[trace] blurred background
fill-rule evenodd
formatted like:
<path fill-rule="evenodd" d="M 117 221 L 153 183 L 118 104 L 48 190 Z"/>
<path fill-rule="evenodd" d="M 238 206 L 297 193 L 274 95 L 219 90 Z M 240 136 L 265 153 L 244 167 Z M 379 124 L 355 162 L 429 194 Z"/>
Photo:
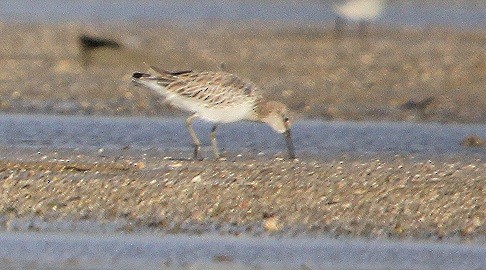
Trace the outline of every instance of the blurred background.
<path fill-rule="evenodd" d="M 252 0 L 202 1 L 123 0 L 113 1 L 90 0 L 82 1 L 51 0 L 39 1 L 0 1 L 0 112 L 10 113 L 141 116 L 179 115 L 178 111 L 164 104 L 160 99 L 143 89 L 132 86 L 129 78 L 134 71 L 145 71 L 151 65 L 170 70 L 186 69 L 219 70 L 224 63 L 224 70 L 252 80 L 261 88 L 264 95 L 284 102 L 301 117 L 331 120 L 372 120 L 486 123 L 486 0 L 407 1 L 361 0 L 337 1 L 256 1 Z"/>

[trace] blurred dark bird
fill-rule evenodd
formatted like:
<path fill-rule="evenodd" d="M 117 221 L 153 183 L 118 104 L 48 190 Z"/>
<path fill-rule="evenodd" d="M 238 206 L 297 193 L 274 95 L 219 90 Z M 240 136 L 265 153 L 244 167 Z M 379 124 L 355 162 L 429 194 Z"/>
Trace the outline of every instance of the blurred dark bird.
<path fill-rule="evenodd" d="M 81 35 L 79 38 L 79 43 L 83 48 L 88 49 L 95 49 L 100 47 L 119 48 L 122 46 L 117 42 L 111 39 L 107 39 L 98 37 L 94 37 L 85 35 Z"/>
<path fill-rule="evenodd" d="M 89 36 L 84 34 L 79 36 L 78 41 L 80 48 L 81 61 L 85 69 L 89 65 L 91 61 L 91 57 L 90 52 L 101 48 L 119 49 L 123 46 L 115 40 L 98 37 Z"/>

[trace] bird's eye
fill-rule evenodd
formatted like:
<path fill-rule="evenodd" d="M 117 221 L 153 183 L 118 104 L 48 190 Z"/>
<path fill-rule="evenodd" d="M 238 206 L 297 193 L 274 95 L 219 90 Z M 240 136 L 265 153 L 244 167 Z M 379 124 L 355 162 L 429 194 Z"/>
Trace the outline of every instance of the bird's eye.
<path fill-rule="evenodd" d="M 284 119 L 283 117 L 284 122 L 289 122 L 290 119 L 289 118 L 284 116 Z"/>

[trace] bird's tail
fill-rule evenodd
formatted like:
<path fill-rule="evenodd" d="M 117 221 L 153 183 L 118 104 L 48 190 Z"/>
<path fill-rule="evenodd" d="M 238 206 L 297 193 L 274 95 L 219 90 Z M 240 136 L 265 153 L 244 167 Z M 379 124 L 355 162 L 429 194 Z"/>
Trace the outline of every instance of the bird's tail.
<path fill-rule="evenodd" d="M 149 72 L 150 73 L 135 72 L 132 76 L 132 81 L 139 83 L 152 81 L 162 86 L 166 86 L 177 79 L 180 75 L 187 74 L 192 72 L 191 70 L 175 71 L 168 71 L 164 70 L 151 66 Z"/>
<path fill-rule="evenodd" d="M 164 76 L 174 76 L 176 77 L 180 75 L 187 74 L 192 72 L 192 70 L 188 70 L 172 71 L 163 70 L 154 66 L 150 66 L 150 69 L 159 75 Z"/>

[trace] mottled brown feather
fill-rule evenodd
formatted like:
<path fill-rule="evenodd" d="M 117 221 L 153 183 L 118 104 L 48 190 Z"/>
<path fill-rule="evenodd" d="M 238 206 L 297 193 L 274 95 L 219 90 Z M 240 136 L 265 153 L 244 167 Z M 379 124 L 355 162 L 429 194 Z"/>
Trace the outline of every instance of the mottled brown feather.
<path fill-rule="evenodd" d="M 182 71 L 171 72 L 158 70 L 151 68 L 159 74 L 157 74 L 154 79 L 162 86 L 166 87 L 167 91 L 175 93 L 179 95 L 197 100 L 206 105 L 214 107 L 223 106 L 231 106 L 234 104 L 239 104 L 246 99 L 253 102 L 259 98 L 257 87 L 249 81 L 240 78 L 232 74 L 224 72 L 204 72 Z"/>

